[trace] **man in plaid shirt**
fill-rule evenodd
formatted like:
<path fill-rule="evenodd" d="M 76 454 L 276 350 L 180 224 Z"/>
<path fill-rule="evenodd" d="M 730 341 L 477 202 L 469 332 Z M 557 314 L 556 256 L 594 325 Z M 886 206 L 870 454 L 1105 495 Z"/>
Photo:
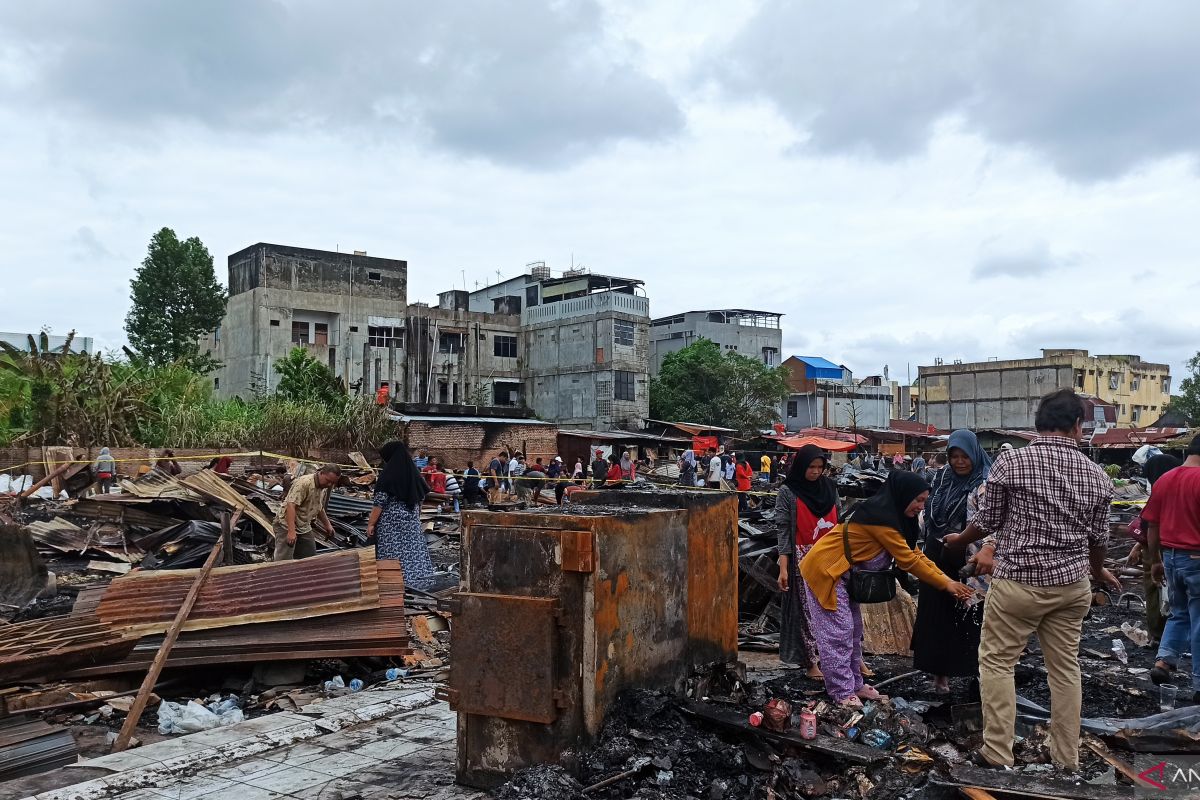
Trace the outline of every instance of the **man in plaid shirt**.
<path fill-rule="evenodd" d="M 1053 760 L 1066 769 L 1078 770 L 1081 688 L 1078 654 L 1082 623 L 1091 603 L 1091 578 L 1119 592 L 1121 582 L 1104 568 L 1108 536 L 1108 518 L 1113 487 L 1105 473 L 1079 450 L 1085 407 L 1072 390 L 1061 390 L 1043 397 L 1034 419 L 1039 436 L 1026 448 L 1002 452 L 993 464 L 977 514 L 963 533 L 946 535 L 945 546 L 959 547 L 989 536 L 975 562 L 979 572 L 994 574 L 986 601 L 979 654 L 980 682 L 984 722 L 984 744 L 977 758 L 987 766 L 1012 766 L 1016 711 L 1014 669 L 1033 632 L 1037 631 L 1047 669 L 1052 700 L 1049 746 Z"/>

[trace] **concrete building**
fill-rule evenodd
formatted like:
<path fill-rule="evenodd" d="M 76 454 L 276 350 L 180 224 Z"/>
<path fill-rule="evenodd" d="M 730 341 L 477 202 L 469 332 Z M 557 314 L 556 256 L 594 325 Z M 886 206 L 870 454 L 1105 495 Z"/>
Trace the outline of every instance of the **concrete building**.
<path fill-rule="evenodd" d="M 515 358 L 522 377 L 522 400 L 541 418 L 554 421 L 563 427 L 595 429 L 638 428 L 649 413 L 648 360 L 649 302 L 642 289 L 643 281 L 570 270 L 555 278 L 543 263 L 536 263 L 528 273 L 470 293 L 467 301 L 469 312 L 496 315 L 519 315 L 520 340 L 495 345 L 492 352 Z M 502 376 L 502 383 L 512 378 Z"/>
<path fill-rule="evenodd" d="M 440 293 L 438 306 L 415 304 L 409 306 L 406 321 L 406 357 L 403 390 L 396 395 L 405 402 L 486 406 L 522 407 L 526 406 L 523 367 L 523 332 L 520 313 L 494 313 L 470 310 L 469 294 L 459 289 Z"/>
<path fill-rule="evenodd" d="M 29 338 L 32 336 L 35 344 L 40 350 L 41 346 L 40 341 L 41 334 L 32 334 L 9 332 L 0 332 L 0 342 L 4 342 L 21 351 L 30 352 Z M 94 352 L 94 345 L 92 337 L 72 336 L 71 341 L 70 352 L 78 354 L 83 353 L 90 354 Z M 67 342 L 68 337 L 62 335 L 46 334 L 47 343 L 45 349 L 50 352 L 60 351 Z"/>
<path fill-rule="evenodd" d="M 947 431 L 956 428 L 987 429 L 1032 429 L 1037 406 L 1042 396 L 1057 389 L 1070 388 L 1116 406 L 1116 425 L 1123 427 L 1145 425 L 1159 417 L 1170 399 L 1171 378 L 1168 365 L 1146 362 L 1136 355 L 1090 355 L 1083 349 L 1042 349 L 1042 358 L 946 364 L 939 362 L 918 368 L 918 420 Z"/>
<path fill-rule="evenodd" d="M 246 395 L 255 390 L 272 391 L 279 381 L 273 366 L 295 347 L 303 347 L 359 392 L 372 393 L 380 380 L 396 381 L 403 377 L 407 274 L 406 261 L 374 257 L 361 252 L 343 253 L 264 243 L 258 243 L 227 257 L 229 297 L 225 316 L 218 329 L 201 340 L 201 350 L 209 352 L 223 365 L 212 377 L 218 396 Z"/>
<path fill-rule="evenodd" d="M 667 354 L 680 350 L 703 338 L 717 343 L 723 351 L 731 351 L 760 360 L 769 367 L 778 367 L 781 363 L 782 334 L 779 313 L 735 309 L 691 311 L 652 320 L 650 331 L 650 369 L 652 375 L 657 375 Z"/>
<path fill-rule="evenodd" d="M 808 428 L 854 429 L 887 428 L 892 417 L 895 389 L 890 383 L 875 375 L 857 382 L 849 369 L 820 357 L 804 356 L 791 356 L 782 365 L 788 374 L 789 395 L 782 417 L 788 431 L 796 431 Z"/>

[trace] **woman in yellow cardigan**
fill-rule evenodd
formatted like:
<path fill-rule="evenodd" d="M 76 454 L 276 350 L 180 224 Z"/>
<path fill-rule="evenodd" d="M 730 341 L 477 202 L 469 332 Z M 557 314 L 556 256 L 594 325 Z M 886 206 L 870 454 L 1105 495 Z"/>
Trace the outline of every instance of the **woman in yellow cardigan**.
<path fill-rule="evenodd" d="M 847 582 L 851 569 L 877 570 L 886 568 L 893 558 L 899 568 L 914 575 L 926 583 L 950 593 L 961 600 L 969 599 L 973 593 L 968 587 L 950 578 L 919 551 L 914 550 L 918 533 L 917 518 L 929 495 L 929 487 L 923 479 L 911 472 L 893 471 L 885 484 L 876 495 L 860 504 L 845 522 L 818 540 L 799 565 L 808 598 L 812 631 L 817 642 L 826 689 L 831 699 L 845 705 L 860 706 L 863 699 L 878 699 L 882 697 L 874 688 L 864 683 L 856 667 L 861 661 L 862 619 L 858 604 L 849 600 Z M 847 560 L 844 536 L 848 541 L 852 564 Z"/>

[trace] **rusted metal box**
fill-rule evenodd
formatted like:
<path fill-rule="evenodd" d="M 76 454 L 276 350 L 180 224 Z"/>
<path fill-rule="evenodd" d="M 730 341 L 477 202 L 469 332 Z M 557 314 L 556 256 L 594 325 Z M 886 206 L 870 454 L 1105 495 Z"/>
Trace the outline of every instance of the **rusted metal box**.
<path fill-rule="evenodd" d="M 450 679 L 440 695 L 458 712 L 457 780 L 464 785 L 491 789 L 520 768 L 539 763 L 561 763 L 572 769 L 563 752 L 586 744 L 599 733 L 608 709 L 622 690 L 631 687 L 676 688 L 695 663 L 737 659 L 736 501 L 730 497 L 699 508 L 681 500 L 651 508 L 630 507 L 633 497 L 621 498 L 620 505 L 602 505 L 603 492 L 583 503 L 569 506 L 570 514 L 553 510 L 507 513 L 468 512 L 463 515 L 462 562 L 463 589 L 445 604 L 453 612 Z M 692 535 L 692 524 L 708 535 Z"/>

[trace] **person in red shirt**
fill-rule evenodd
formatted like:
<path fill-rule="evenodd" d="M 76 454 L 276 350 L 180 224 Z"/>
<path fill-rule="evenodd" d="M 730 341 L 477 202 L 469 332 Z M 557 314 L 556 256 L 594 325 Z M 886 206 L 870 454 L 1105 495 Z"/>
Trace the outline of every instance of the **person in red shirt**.
<path fill-rule="evenodd" d="M 620 459 L 616 454 L 612 454 L 608 458 L 609 465 L 607 471 L 606 478 L 607 484 L 615 484 L 619 485 L 623 482 L 625 475 L 621 467 Z"/>
<path fill-rule="evenodd" d="M 738 462 L 735 469 L 735 483 L 738 494 L 738 500 L 739 510 L 746 510 L 748 507 L 748 493 L 751 489 L 754 476 L 754 471 L 746 457 L 742 456 Z"/>
<path fill-rule="evenodd" d="M 1164 474 L 1155 484 L 1141 518 L 1145 526 L 1152 575 L 1155 580 L 1166 583 L 1170 599 L 1170 615 L 1165 626 L 1151 678 L 1158 684 L 1169 682 L 1182 653 L 1193 653 L 1191 683 L 1193 703 L 1200 703 L 1200 657 L 1194 655 L 1200 653 L 1200 436 L 1190 443 L 1183 465 Z"/>
<path fill-rule="evenodd" d="M 380 406 L 387 406 L 390 401 L 390 391 L 388 382 L 382 382 L 376 393 L 376 404 Z"/>
<path fill-rule="evenodd" d="M 835 483 L 824 475 L 825 455 L 816 445 L 805 445 L 789 460 L 790 468 L 776 496 L 776 517 L 779 534 L 777 543 L 779 572 L 778 584 L 782 593 L 781 604 L 780 661 L 806 668 L 808 677 L 819 680 L 823 677 L 819 664 L 819 652 L 811 630 L 806 589 L 799 571 L 800 562 L 815 543 L 839 522 L 839 500 Z"/>

